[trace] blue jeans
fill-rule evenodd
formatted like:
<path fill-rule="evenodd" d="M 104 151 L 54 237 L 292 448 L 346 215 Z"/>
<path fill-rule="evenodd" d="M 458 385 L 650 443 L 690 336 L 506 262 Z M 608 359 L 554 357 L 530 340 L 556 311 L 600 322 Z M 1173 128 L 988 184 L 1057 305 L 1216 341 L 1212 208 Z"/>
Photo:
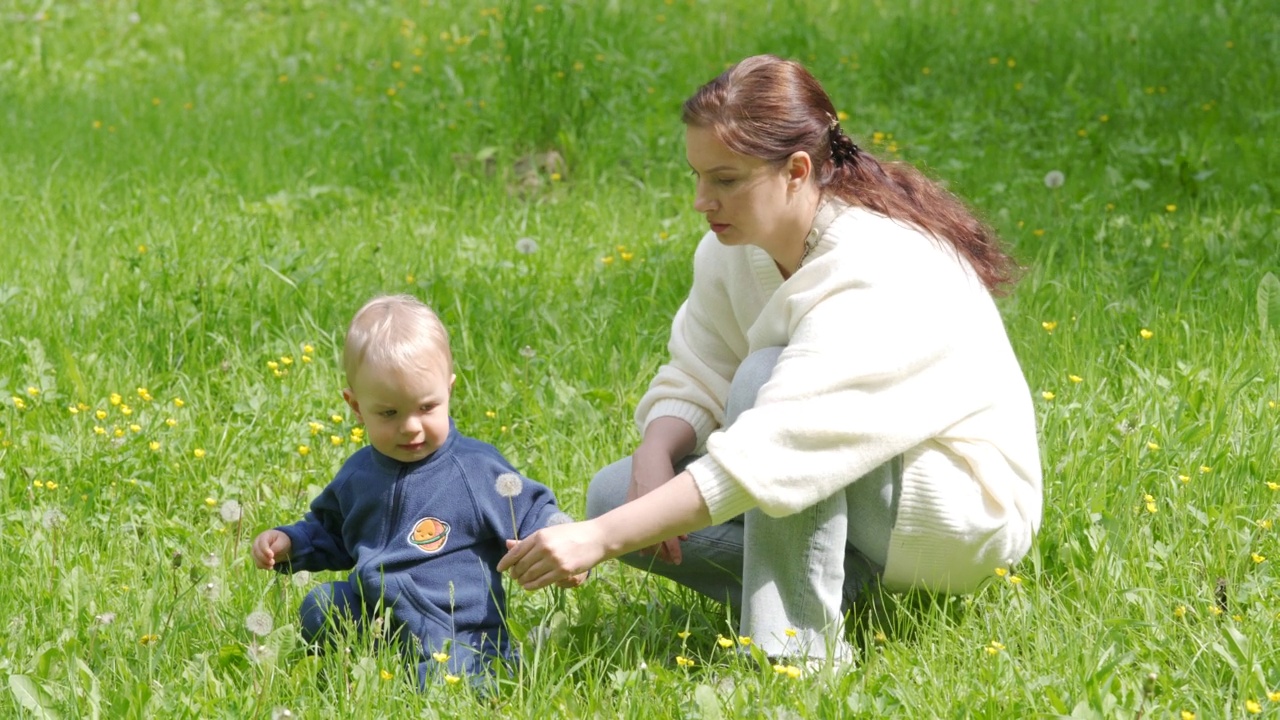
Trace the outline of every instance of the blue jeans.
<path fill-rule="evenodd" d="M 739 635 L 748 636 L 770 656 L 845 659 L 851 654 L 843 633 L 844 614 L 863 589 L 875 583 L 883 571 L 901 488 L 902 460 L 898 458 L 852 481 L 845 489 L 792 516 L 774 518 L 756 509 L 722 523 L 691 533 L 682 546 L 683 561 L 678 566 L 634 553 L 618 558 L 625 563 L 667 578 L 741 610 Z M 726 408 L 725 426 L 754 404 L 759 389 L 768 381 L 782 348 L 767 348 L 747 356 L 734 376 Z M 599 471 L 590 484 L 587 497 L 587 515 L 594 518 L 624 503 L 631 478 L 631 460 L 628 456 Z M 678 463 L 677 473 L 697 457 L 693 455 Z"/>

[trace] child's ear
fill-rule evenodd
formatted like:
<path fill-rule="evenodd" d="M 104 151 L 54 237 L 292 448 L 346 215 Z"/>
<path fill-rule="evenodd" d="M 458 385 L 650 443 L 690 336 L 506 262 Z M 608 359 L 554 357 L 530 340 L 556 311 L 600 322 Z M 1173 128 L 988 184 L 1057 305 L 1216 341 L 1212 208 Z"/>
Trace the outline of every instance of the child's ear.
<path fill-rule="evenodd" d="M 452 374 L 450 378 L 449 385 L 449 393 L 450 397 L 452 397 L 454 386 L 456 379 L 456 374 Z"/>
<path fill-rule="evenodd" d="M 360 412 L 358 400 L 349 387 L 342 390 L 342 395 L 344 400 L 349 406 L 355 414 L 358 420 L 362 423 L 364 422 Z"/>

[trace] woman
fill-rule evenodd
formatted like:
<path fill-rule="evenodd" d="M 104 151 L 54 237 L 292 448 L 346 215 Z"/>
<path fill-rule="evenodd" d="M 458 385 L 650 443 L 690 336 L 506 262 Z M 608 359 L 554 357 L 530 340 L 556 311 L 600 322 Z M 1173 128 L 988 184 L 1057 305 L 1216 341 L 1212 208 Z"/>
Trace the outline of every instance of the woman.
<path fill-rule="evenodd" d="M 999 248 L 993 233 L 947 192 L 909 165 L 880 162 L 844 134 L 828 94 L 801 65 L 768 55 L 745 59 L 697 91 L 683 106 L 688 161 L 697 179 L 695 206 L 711 226 L 696 250 L 692 291 L 673 321 L 669 363 L 661 368 L 636 411 L 643 438 L 633 455 L 600 471 L 588 489 L 588 521 L 543 530 L 513 547 L 500 564 L 526 589 L 538 589 L 614 557 L 664 575 L 741 609 L 741 630 L 771 655 L 843 659 L 849 651 L 841 630 L 844 611 L 866 585 L 956 593 L 971 591 L 997 567 L 1014 563 L 1028 551 L 1042 514 L 1041 476 L 1032 400 L 991 295 L 1010 280 L 1011 260 Z"/>

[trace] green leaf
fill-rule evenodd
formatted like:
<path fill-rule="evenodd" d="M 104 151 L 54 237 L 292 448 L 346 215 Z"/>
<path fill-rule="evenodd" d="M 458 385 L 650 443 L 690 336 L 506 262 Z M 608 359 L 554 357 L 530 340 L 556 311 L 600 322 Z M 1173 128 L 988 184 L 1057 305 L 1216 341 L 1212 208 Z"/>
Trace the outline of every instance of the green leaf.
<path fill-rule="evenodd" d="M 1260 281 L 1257 292 L 1257 309 L 1262 330 L 1266 332 L 1272 328 L 1280 328 L 1280 280 L 1272 273 L 1268 272 Z"/>
<path fill-rule="evenodd" d="M 9 685 L 12 693 L 19 705 L 32 713 L 36 718 L 47 719 L 57 718 L 56 714 L 47 708 L 48 698 L 30 677 L 18 674 L 9 676 Z"/>
<path fill-rule="evenodd" d="M 714 689 L 707 685 L 699 684 L 694 692 L 694 697 L 695 703 L 698 708 L 701 717 L 705 720 L 718 720 L 723 717 L 723 714 L 719 700 Z"/>

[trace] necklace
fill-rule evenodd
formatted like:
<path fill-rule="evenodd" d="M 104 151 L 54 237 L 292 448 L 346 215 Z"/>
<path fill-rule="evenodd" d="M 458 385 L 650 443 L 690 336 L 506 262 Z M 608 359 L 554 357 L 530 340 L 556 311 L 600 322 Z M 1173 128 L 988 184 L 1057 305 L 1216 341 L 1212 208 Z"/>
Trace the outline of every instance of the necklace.
<path fill-rule="evenodd" d="M 804 245 L 804 250 L 798 263 L 797 264 L 797 271 L 800 269 L 812 250 L 816 246 L 816 242 L 810 242 L 807 236 Z"/>

